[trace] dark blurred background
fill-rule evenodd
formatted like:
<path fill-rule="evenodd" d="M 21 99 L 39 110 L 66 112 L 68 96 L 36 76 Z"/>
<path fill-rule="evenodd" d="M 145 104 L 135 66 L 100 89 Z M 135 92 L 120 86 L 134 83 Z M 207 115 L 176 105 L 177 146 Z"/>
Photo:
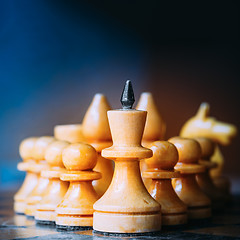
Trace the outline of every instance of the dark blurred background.
<path fill-rule="evenodd" d="M 137 101 L 142 91 L 151 91 L 154 95 L 161 113 L 167 124 L 167 138 L 178 134 L 185 121 L 194 115 L 202 101 L 207 101 L 211 106 L 211 115 L 220 120 L 236 124 L 240 129 L 239 44 L 239 6 L 238 1 L 211 2 L 207 1 L 185 3 L 181 2 L 143 1 L 93 1 L 11 0 L 0 0 L 0 103 L 1 107 L 0 122 L 0 185 L 9 184 L 22 179 L 24 174 L 17 171 L 16 165 L 20 158 L 18 154 L 18 147 L 21 140 L 26 137 L 53 134 L 53 127 L 57 124 L 80 123 L 95 93 L 100 92 L 105 94 L 113 108 L 121 107 L 119 100 L 125 80 L 132 79 Z M 226 161 L 225 173 L 233 178 L 239 176 L 239 136 L 231 146 L 222 148 Z"/>

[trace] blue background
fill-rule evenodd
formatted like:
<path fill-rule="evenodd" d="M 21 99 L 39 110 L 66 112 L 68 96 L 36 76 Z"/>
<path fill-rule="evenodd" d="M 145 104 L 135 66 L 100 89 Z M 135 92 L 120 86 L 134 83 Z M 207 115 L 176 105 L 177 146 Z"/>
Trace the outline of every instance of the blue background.
<path fill-rule="evenodd" d="M 207 101 L 211 104 L 212 114 L 221 120 L 240 125 L 239 112 L 239 7 L 236 2 L 220 3 L 187 3 L 165 4 L 158 1 L 103 1 L 80 1 L 0 0 L 0 152 L 0 184 L 7 184 L 22 179 L 23 174 L 16 170 L 16 165 L 19 160 L 18 147 L 20 142 L 24 137 L 51 134 L 55 124 L 80 123 L 94 94 L 100 92 L 106 94 L 113 108 L 121 106 L 119 100 L 125 79 L 132 79 L 137 101 L 141 91 L 152 91 L 161 112 L 167 123 L 167 138 L 178 134 L 183 123 L 194 114 L 202 101 Z M 230 160 L 226 167 L 226 172 L 235 176 L 239 171 L 236 155 L 238 154 L 238 139 L 231 146 L 223 150 Z"/>

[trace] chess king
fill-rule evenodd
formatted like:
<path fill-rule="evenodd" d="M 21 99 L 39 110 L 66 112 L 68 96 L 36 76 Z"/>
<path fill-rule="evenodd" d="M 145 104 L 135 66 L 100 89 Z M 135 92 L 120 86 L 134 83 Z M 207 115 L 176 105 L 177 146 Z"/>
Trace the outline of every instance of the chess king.
<path fill-rule="evenodd" d="M 93 215 L 93 228 L 95 231 L 109 233 L 142 233 L 159 231 L 161 228 L 161 207 L 159 203 L 153 199 L 146 189 L 141 178 L 139 163 L 140 159 L 152 157 L 152 150 L 142 147 L 141 144 L 147 113 L 148 112 L 132 109 L 134 98 L 131 82 L 127 80 L 121 99 L 123 109 L 107 111 L 113 142 L 112 146 L 102 150 L 102 157 L 115 161 L 115 168 L 113 178 L 109 187 L 103 196 L 95 203 L 93 207 L 95 211 Z"/>
<path fill-rule="evenodd" d="M 222 174 L 224 163 L 224 158 L 219 148 L 218 144 L 225 146 L 229 145 L 234 137 L 237 135 L 237 129 L 234 125 L 218 121 L 214 118 L 209 116 L 209 104 L 205 103 L 202 103 L 196 115 L 189 119 L 183 126 L 180 132 L 180 136 L 183 137 L 193 138 L 198 137 L 204 137 L 208 138 L 217 143 L 215 149 L 213 156 L 211 157 L 211 161 L 216 162 L 218 167 L 211 170 L 211 175 L 213 178 L 214 184 L 225 192 L 229 194 L 230 186 L 228 180 L 222 176 Z"/>

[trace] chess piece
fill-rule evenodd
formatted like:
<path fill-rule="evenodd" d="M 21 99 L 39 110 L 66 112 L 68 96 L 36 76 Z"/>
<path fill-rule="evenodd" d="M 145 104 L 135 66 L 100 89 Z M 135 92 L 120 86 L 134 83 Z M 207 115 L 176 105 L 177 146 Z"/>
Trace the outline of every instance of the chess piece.
<path fill-rule="evenodd" d="M 202 103 L 196 115 L 189 119 L 183 126 L 179 136 L 192 138 L 197 137 L 205 137 L 210 139 L 217 143 L 225 146 L 230 144 L 232 140 L 237 134 L 237 129 L 234 125 L 218 121 L 215 118 L 209 117 L 209 104 L 205 103 Z M 224 164 L 224 158 L 220 151 L 218 145 L 216 145 L 214 153 L 212 157 L 211 156 L 211 161 L 215 162 L 218 164 L 217 168 L 213 168 L 210 172 L 213 179 L 215 185 L 221 189 L 226 194 L 230 194 L 230 183 L 228 179 L 222 175 L 222 172 Z"/>
<path fill-rule="evenodd" d="M 15 212 L 20 214 L 24 214 L 26 205 L 25 201 L 27 196 L 32 192 L 37 183 L 38 179 L 38 174 L 35 172 L 30 170 L 30 165 L 35 163 L 34 159 L 33 158 L 33 148 L 37 138 L 29 138 L 25 139 L 21 142 L 19 150 L 21 158 L 23 159 L 23 162 L 19 163 L 18 166 L 18 170 L 22 171 L 26 171 L 26 175 L 23 183 L 21 187 L 15 195 L 14 198 L 14 210 Z"/>
<path fill-rule="evenodd" d="M 180 173 L 174 170 L 174 166 L 175 166 L 178 160 L 178 152 L 176 148 L 173 144 L 166 141 L 156 141 L 148 146 L 153 152 L 153 157 L 146 159 L 146 163 L 148 166 L 148 170 L 142 173 L 144 177 L 152 180 L 149 190 L 149 192 L 153 198 L 159 202 L 161 206 L 162 218 L 162 225 L 179 225 L 186 224 L 187 220 L 187 207 L 180 199 L 175 192 L 172 186 L 171 182 L 171 178 L 175 178 L 180 177 Z"/>
<path fill-rule="evenodd" d="M 84 142 L 85 140 L 85 139 L 82 132 L 82 125 L 80 124 L 71 124 L 67 125 L 58 125 L 54 127 L 54 137 L 59 140 L 66 141 L 71 143 L 75 143 Z"/>
<path fill-rule="evenodd" d="M 142 145 L 147 148 L 150 144 L 154 142 L 154 141 L 163 140 L 165 135 L 166 129 L 166 125 L 162 118 L 158 109 L 154 101 L 152 94 L 147 92 L 145 92 L 141 94 L 141 95 L 138 103 L 136 109 L 139 110 L 147 111 L 147 117 L 142 140 Z M 141 173 L 142 173 L 148 169 L 147 165 L 144 159 L 140 161 L 140 165 Z M 143 182 L 148 190 L 151 183 L 151 179 L 149 178 L 143 178 Z"/>
<path fill-rule="evenodd" d="M 117 110 L 111 110 L 107 112 L 113 141 L 113 146 L 102 150 L 102 156 L 115 161 L 115 168 L 113 178 L 109 187 L 103 196 L 94 204 L 93 229 L 96 231 L 108 233 L 141 233 L 159 231 L 161 228 L 161 207 L 159 203 L 153 199 L 146 189 L 142 181 L 139 166 L 139 159 L 148 158 L 152 156 L 152 151 L 141 146 L 141 142 L 145 124 L 147 112 L 133 109 L 134 97 L 131 82 L 128 80 L 125 85 L 121 100 L 123 109 Z"/>
<path fill-rule="evenodd" d="M 93 171 L 97 171 L 102 174 L 102 178 L 93 182 L 94 189 L 95 189 L 99 196 L 102 196 L 109 186 L 111 182 L 113 174 L 113 166 L 112 162 L 102 157 L 101 154 L 101 150 L 112 145 L 112 141 L 111 134 L 107 117 L 107 111 L 111 109 L 107 101 L 106 97 L 102 94 L 97 93 L 94 97 L 87 111 L 83 120 L 82 127 L 83 133 L 85 138 L 87 142 L 95 148 L 98 153 L 98 158 L 97 163 Z"/>
<path fill-rule="evenodd" d="M 220 210 L 224 207 L 224 203 L 225 197 L 220 190 L 214 184 L 210 176 L 210 170 L 218 165 L 214 162 L 211 162 L 210 159 L 214 151 L 215 146 L 214 142 L 207 138 L 200 137 L 198 138 L 193 138 L 200 144 L 202 153 L 201 158 L 199 161 L 200 164 L 206 167 L 206 171 L 205 172 L 196 174 L 196 179 L 198 184 L 204 193 L 210 198 L 212 202 L 212 206 L 213 210 Z"/>
<path fill-rule="evenodd" d="M 74 143 L 76 144 L 71 144 L 63 150 L 62 157 L 63 163 L 67 170 L 67 171 L 62 174 L 60 178 L 63 181 L 69 181 L 70 183 L 68 190 L 60 204 L 57 207 L 56 211 L 57 215 L 56 218 L 56 222 L 57 228 L 64 229 L 77 229 L 85 227 L 91 227 L 93 219 L 93 206 L 94 202 L 98 199 L 98 196 L 92 185 L 92 181 L 100 178 L 101 174 L 92 170 L 95 166 L 97 162 L 97 153 L 95 149 L 90 145 L 83 143 Z"/>
<path fill-rule="evenodd" d="M 48 168 L 47 164 L 45 160 L 45 152 L 49 144 L 55 140 L 53 137 L 47 136 L 42 136 L 44 137 L 39 137 L 36 141 L 34 145 L 33 152 L 33 157 L 36 161 L 37 163 L 33 165 L 30 166 L 30 171 L 33 171 L 38 173 L 39 175 L 38 182 L 34 189 L 33 190 L 30 195 L 28 195 L 26 199 L 26 203 L 25 214 L 30 217 L 34 217 L 35 215 L 37 204 L 41 201 L 42 197 L 45 193 L 49 182 L 49 179 L 45 178 L 40 175 L 42 170 L 44 170 Z"/>
<path fill-rule="evenodd" d="M 60 180 L 60 176 L 65 170 L 64 166 L 62 162 L 62 151 L 70 144 L 65 141 L 54 141 L 46 148 L 45 158 L 49 166 L 49 170 L 43 170 L 40 175 L 44 178 L 49 179 L 48 188 L 47 186 L 46 192 L 37 206 L 37 210 L 35 214 L 35 219 L 37 223 L 44 224 L 55 224 L 56 216 L 56 211 L 57 206 L 62 200 L 68 188 L 69 184 L 70 183 Z"/>
<path fill-rule="evenodd" d="M 195 175 L 205 171 L 205 167 L 197 163 L 201 156 L 201 148 L 198 142 L 192 139 L 176 137 L 173 138 L 169 139 L 169 142 L 173 143 L 177 149 L 179 156 L 179 160 L 175 168 L 178 172 L 179 170 L 181 174 L 180 178 L 176 178 L 172 180 L 173 188 L 174 186 L 175 191 L 179 197 L 188 207 L 188 219 L 205 219 L 211 217 L 211 201 L 199 187 L 196 181 Z"/>

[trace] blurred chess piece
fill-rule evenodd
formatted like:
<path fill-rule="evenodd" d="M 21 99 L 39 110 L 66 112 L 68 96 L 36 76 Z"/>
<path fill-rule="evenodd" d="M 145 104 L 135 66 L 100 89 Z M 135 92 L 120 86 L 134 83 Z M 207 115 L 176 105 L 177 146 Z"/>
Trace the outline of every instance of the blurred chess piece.
<path fill-rule="evenodd" d="M 40 175 L 42 170 L 44 170 L 48 168 L 48 166 L 45 159 L 45 154 L 46 150 L 50 143 L 51 143 L 56 140 L 55 139 L 55 138 L 48 136 L 42 136 L 44 137 L 39 137 L 36 141 L 34 145 L 33 152 L 33 157 L 37 163 L 38 164 L 31 165 L 30 167 L 30 171 L 38 172 L 39 176 L 37 184 L 33 190 L 30 195 L 28 195 L 26 199 L 26 203 L 25 214 L 30 217 L 34 217 L 36 212 L 37 205 L 41 200 L 46 191 L 49 181 L 49 179 L 45 178 Z"/>
<path fill-rule="evenodd" d="M 106 98 L 103 94 L 97 93 L 94 97 L 85 115 L 83 120 L 82 125 L 83 134 L 85 138 L 87 143 L 88 143 L 94 147 L 98 153 L 98 157 L 96 167 L 95 165 L 94 171 L 98 171 L 102 174 L 102 178 L 93 182 L 94 187 L 99 196 L 103 195 L 109 186 L 111 182 L 113 174 L 113 165 L 112 161 L 110 161 L 101 156 L 101 150 L 112 145 L 112 139 L 108 121 L 107 116 L 107 111 L 111 109 L 108 102 Z"/>
<path fill-rule="evenodd" d="M 196 174 L 202 173 L 206 171 L 205 167 L 199 164 L 198 162 L 201 156 L 201 149 L 200 144 L 196 141 L 192 139 L 182 138 L 178 137 L 174 137 L 168 140 L 174 144 L 178 151 L 179 156 L 179 160 L 175 168 L 176 170 L 180 171 L 181 175 L 180 178 L 176 178 L 172 180 L 173 188 L 174 186 L 175 191 L 179 197 L 188 207 L 188 217 L 190 220 L 201 219 L 205 219 L 211 217 L 211 202 L 207 195 L 202 191 L 197 183 L 196 178 L 195 179 Z"/>
<path fill-rule="evenodd" d="M 201 159 L 200 157 L 199 164 L 200 164 L 206 167 L 206 171 L 202 173 L 196 174 L 196 178 L 199 185 L 203 192 L 205 192 L 212 202 L 212 206 L 213 210 L 220 210 L 224 208 L 225 196 L 220 189 L 219 189 L 215 186 L 211 177 L 210 176 L 210 171 L 211 169 L 216 167 L 218 165 L 214 162 L 211 162 L 210 159 L 213 154 L 215 147 L 215 146 L 214 142 L 207 138 L 200 137 L 198 138 L 193 138 L 200 144 L 202 152 Z"/>
<path fill-rule="evenodd" d="M 138 233 L 159 231 L 161 228 L 161 208 L 159 203 L 153 199 L 144 186 L 141 176 L 139 164 L 140 159 L 148 158 L 152 156 L 152 151 L 141 146 L 142 137 L 146 119 L 147 112 L 133 109 L 134 97 L 131 82 L 127 80 L 121 99 L 123 109 L 117 110 L 111 110 L 107 112 L 113 141 L 113 146 L 102 150 L 102 156 L 115 161 L 115 168 L 112 181 L 108 189 L 104 194 L 94 205 L 93 229 L 96 231 L 110 233 Z"/>
<path fill-rule="evenodd" d="M 62 229 L 74 230 L 79 229 L 86 227 L 91 227 L 93 223 L 93 205 L 98 198 L 98 196 L 92 185 L 92 181 L 100 178 L 101 174 L 92 170 L 95 166 L 97 162 L 97 153 L 95 149 L 90 145 L 83 143 L 75 143 L 68 146 L 63 150 L 62 157 L 63 163 L 67 170 L 61 174 L 60 180 L 70 182 L 68 190 L 63 199 L 57 207 L 56 211 L 57 215 L 56 218 L 56 222 L 57 228 Z"/>
<path fill-rule="evenodd" d="M 157 107 L 153 97 L 151 93 L 147 92 L 145 92 L 141 94 L 141 95 L 138 103 L 136 109 L 139 110 L 147 111 L 147 117 L 143 135 L 142 144 L 145 148 L 146 147 L 155 141 L 162 140 L 164 139 L 166 130 L 166 125 Z M 148 167 L 144 159 L 140 161 L 140 168 L 142 173 L 148 169 Z M 151 179 L 143 177 L 143 180 L 146 187 L 148 189 L 151 183 Z"/>
<path fill-rule="evenodd" d="M 174 170 L 174 166 L 175 166 L 178 160 L 178 152 L 175 146 L 169 142 L 165 141 L 156 141 L 148 146 L 153 152 L 153 157 L 146 159 L 146 162 L 148 166 L 148 170 L 142 173 L 144 177 L 152 180 L 149 190 L 149 192 L 153 198 L 159 202 L 161 206 L 162 218 L 162 225 L 181 225 L 187 223 L 187 207 L 180 199 L 175 192 L 173 188 L 170 179 L 180 177 L 180 172 Z"/>
<path fill-rule="evenodd" d="M 69 183 L 64 181 L 60 180 L 61 175 L 65 170 L 64 166 L 62 162 L 62 151 L 70 144 L 65 141 L 54 141 L 46 148 L 45 158 L 49 166 L 49 170 L 43 170 L 40 175 L 45 178 L 49 179 L 49 183 L 45 193 L 40 201 L 37 206 L 37 210 L 35 215 L 35 219 L 37 223 L 44 224 L 55 224 L 56 216 L 56 211 L 57 206 L 62 200 L 68 189 Z"/>
<path fill-rule="evenodd" d="M 26 205 L 26 201 L 27 196 L 29 196 L 37 184 L 38 180 L 38 173 L 34 171 L 31 171 L 30 165 L 36 163 L 34 158 L 33 157 L 33 149 L 37 138 L 28 138 L 23 140 L 20 145 L 19 149 L 20 155 L 24 162 L 18 163 L 18 170 L 27 172 L 23 183 L 21 187 L 15 195 L 14 198 L 14 211 L 19 214 L 24 214 Z"/>
<path fill-rule="evenodd" d="M 209 104 L 205 103 L 202 103 L 196 115 L 189 119 L 183 126 L 180 132 L 180 136 L 192 138 L 197 137 L 205 137 L 210 139 L 218 144 L 225 146 L 229 145 L 234 137 L 237 135 L 237 129 L 234 125 L 218 121 L 215 118 L 209 117 Z M 216 162 L 218 167 L 211 169 L 211 175 L 213 179 L 215 185 L 222 190 L 226 194 L 230 194 L 230 183 L 228 179 L 222 175 L 224 163 L 224 158 L 220 150 L 218 145 L 216 145 L 214 153 L 212 157 L 211 156 L 211 161 Z"/>
<path fill-rule="evenodd" d="M 56 125 L 54 128 L 54 137 L 59 140 L 66 141 L 71 143 L 75 143 L 84 142 L 85 140 L 85 139 L 82 132 L 82 125 L 80 124 L 71 124 L 67 125 Z"/>

